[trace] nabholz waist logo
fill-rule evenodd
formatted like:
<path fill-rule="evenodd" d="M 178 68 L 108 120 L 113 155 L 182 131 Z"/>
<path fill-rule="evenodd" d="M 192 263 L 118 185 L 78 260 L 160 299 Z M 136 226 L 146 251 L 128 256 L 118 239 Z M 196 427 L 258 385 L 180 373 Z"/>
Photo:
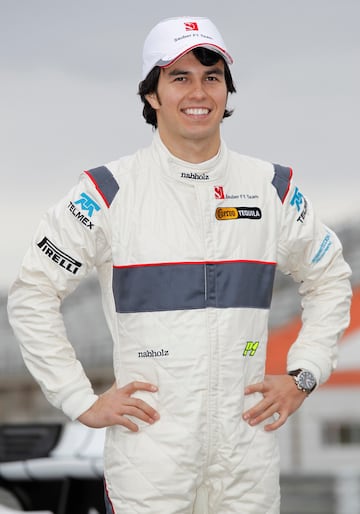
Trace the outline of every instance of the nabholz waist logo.
<path fill-rule="evenodd" d="M 138 358 L 154 358 L 165 357 L 169 356 L 169 351 L 167 350 L 162 349 L 160 350 L 153 350 L 139 351 L 138 354 Z"/>

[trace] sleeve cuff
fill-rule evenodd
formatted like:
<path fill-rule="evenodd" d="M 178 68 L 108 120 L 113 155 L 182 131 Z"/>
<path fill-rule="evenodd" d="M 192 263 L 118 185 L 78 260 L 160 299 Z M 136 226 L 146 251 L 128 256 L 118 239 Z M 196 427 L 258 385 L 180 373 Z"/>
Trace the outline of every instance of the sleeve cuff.
<path fill-rule="evenodd" d="M 70 396 L 63 401 L 61 407 L 62 411 L 72 420 L 76 420 L 79 416 L 88 410 L 97 400 L 98 396 L 91 392 L 87 391 L 82 391 L 78 392 L 75 392 Z"/>

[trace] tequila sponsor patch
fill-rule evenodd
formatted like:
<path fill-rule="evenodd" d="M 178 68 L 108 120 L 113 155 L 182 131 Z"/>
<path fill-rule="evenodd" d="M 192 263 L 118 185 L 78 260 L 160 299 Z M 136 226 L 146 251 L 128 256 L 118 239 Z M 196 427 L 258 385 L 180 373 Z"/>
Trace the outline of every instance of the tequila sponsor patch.
<path fill-rule="evenodd" d="M 260 208 L 256 207 L 218 207 L 215 213 L 216 219 L 221 221 L 225 220 L 240 219 L 257 219 L 255 220 L 261 219 L 262 215 Z"/>

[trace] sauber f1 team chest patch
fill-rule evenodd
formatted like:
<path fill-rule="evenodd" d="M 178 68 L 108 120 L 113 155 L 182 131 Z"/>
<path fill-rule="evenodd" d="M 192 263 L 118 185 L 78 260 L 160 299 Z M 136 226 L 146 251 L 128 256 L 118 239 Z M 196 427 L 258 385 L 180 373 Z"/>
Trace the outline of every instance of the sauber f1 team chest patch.
<path fill-rule="evenodd" d="M 215 199 L 224 199 L 225 197 L 223 186 L 214 186 L 214 191 Z"/>
<path fill-rule="evenodd" d="M 241 219 L 253 219 L 257 220 L 261 219 L 262 215 L 260 208 L 256 207 L 218 207 L 215 213 L 216 219 L 222 221 L 226 220 Z"/>
<path fill-rule="evenodd" d="M 82 265 L 81 263 L 58 248 L 45 236 L 37 245 L 46 256 L 58 265 L 70 273 L 75 275 L 79 269 Z"/>

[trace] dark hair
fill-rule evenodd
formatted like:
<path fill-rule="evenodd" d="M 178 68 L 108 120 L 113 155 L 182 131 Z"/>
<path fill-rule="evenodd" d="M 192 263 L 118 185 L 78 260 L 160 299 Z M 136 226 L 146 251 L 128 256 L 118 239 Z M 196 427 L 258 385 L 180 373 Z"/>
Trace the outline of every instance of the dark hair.
<path fill-rule="evenodd" d="M 143 110 L 143 115 L 147 123 L 152 124 L 156 129 L 157 125 L 157 121 L 156 112 L 147 100 L 146 95 L 153 93 L 157 93 L 157 88 L 161 70 L 160 66 L 155 66 L 148 74 L 144 80 L 139 83 L 138 93 L 144 105 Z M 212 66 L 221 59 L 224 61 L 224 75 L 228 93 L 234 93 L 236 90 L 228 65 L 221 55 L 214 51 L 201 47 L 199 47 L 192 50 L 193 53 L 202 65 L 207 66 Z M 231 116 L 233 112 L 232 110 L 225 109 L 223 117 L 224 118 Z"/>

